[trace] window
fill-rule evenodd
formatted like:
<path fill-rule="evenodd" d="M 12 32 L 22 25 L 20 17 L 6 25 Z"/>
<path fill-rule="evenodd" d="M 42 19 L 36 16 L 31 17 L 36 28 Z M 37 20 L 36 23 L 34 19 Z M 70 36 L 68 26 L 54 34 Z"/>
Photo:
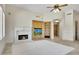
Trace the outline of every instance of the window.
<path fill-rule="evenodd" d="M 2 40 L 2 39 L 5 35 L 5 15 L 0 5 L 0 40 Z"/>

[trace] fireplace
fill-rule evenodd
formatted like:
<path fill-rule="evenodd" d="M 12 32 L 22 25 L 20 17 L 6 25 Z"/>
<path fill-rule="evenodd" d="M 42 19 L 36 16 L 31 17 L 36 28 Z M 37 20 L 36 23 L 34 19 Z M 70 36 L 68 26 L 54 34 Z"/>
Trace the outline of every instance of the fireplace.
<path fill-rule="evenodd" d="M 28 35 L 26 34 L 24 35 L 18 35 L 18 40 L 24 40 L 28 39 Z"/>
<path fill-rule="evenodd" d="M 15 28 L 15 42 L 20 41 L 25 41 L 32 40 L 32 38 L 31 27 L 26 27 L 28 26 L 24 27 L 19 27 Z"/>

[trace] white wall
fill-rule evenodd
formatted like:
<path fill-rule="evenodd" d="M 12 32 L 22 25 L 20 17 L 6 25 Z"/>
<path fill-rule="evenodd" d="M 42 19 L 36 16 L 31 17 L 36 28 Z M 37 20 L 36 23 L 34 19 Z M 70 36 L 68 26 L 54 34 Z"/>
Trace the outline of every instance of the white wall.
<path fill-rule="evenodd" d="M 51 28 L 50 35 L 51 39 L 54 39 L 54 24 L 52 20 L 51 23 Z"/>
<path fill-rule="evenodd" d="M 45 20 L 49 20 L 52 21 L 52 24 L 53 24 L 53 20 L 55 19 L 59 19 L 60 21 L 60 31 L 59 35 L 60 33 L 60 37 L 63 41 L 64 40 L 74 41 L 75 39 L 75 25 L 73 15 L 73 9 L 70 9 L 66 8 L 68 9 L 63 12 L 55 13 L 49 13 L 45 15 Z M 54 30 L 53 25 L 52 25 L 51 25 L 51 39 L 54 39 L 54 35 L 53 28 Z M 69 13 L 71 13 L 71 15 L 66 15 Z M 52 35 L 52 33 L 53 33 L 53 34 Z"/>
<path fill-rule="evenodd" d="M 56 13 L 52 12 L 48 12 L 50 13 L 44 14 L 44 19 L 46 20 L 53 21 L 55 19 L 60 19 L 61 20 L 63 16 L 62 14 L 64 13 L 60 12 Z"/>
<path fill-rule="evenodd" d="M 77 40 L 79 40 L 79 12 L 75 11 L 74 12 L 74 21 L 77 21 Z"/>
<path fill-rule="evenodd" d="M 3 52 L 4 46 L 5 48 L 5 42 L 6 44 L 5 39 L 5 14 L 3 13 L 3 9 L 4 9 L 3 5 L 0 5 L 0 54 L 4 53 Z"/>
<path fill-rule="evenodd" d="M 34 13 L 30 11 L 19 8 L 9 5 L 6 5 L 6 33 L 7 35 L 6 36 L 7 42 L 13 42 L 15 39 L 16 41 L 15 36 L 15 29 L 21 27 L 21 28 L 24 27 L 28 28 L 30 33 L 30 39 L 32 39 L 32 20 L 39 20 L 34 17 L 40 15 L 35 13 Z"/>
<path fill-rule="evenodd" d="M 30 35 L 32 32 L 31 28 L 32 30 L 32 20 L 42 20 L 40 21 L 44 20 L 43 21 L 47 20 L 52 21 L 55 19 L 57 19 L 61 20 L 60 23 L 60 33 L 61 31 L 60 36 L 61 36 L 63 40 L 69 40 L 73 41 L 74 39 L 74 27 L 73 14 L 73 10 L 71 9 L 66 10 L 64 15 L 62 12 L 56 13 L 49 13 L 42 15 L 41 16 L 45 17 L 42 19 L 35 18 L 35 16 L 40 16 L 40 15 L 41 14 L 31 12 L 31 11 L 26 10 L 15 7 L 8 5 L 6 7 L 6 35 L 7 33 L 6 37 L 7 41 L 13 42 L 14 38 L 14 32 L 15 28 L 20 27 L 28 27 L 30 31 Z M 53 33 L 53 26 L 52 28 L 53 24 L 52 22 L 51 26 L 52 30 L 51 29 L 52 34 L 51 32 L 51 37 L 53 40 L 54 37 L 52 33 Z M 68 13 L 72 13 L 72 15 L 67 15 Z"/>
<path fill-rule="evenodd" d="M 32 11 L 25 10 L 18 8 L 8 5 L 6 7 L 6 34 L 7 32 L 6 38 L 8 42 L 10 41 L 11 42 L 15 39 L 14 36 L 15 36 L 14 32 L 15 28 L 20 27 L 29 27 L 29 29 L 31 33 L 30 34 L 32 33 L 32 29 L 31 31 L 32 25 L 32 20 L 38 20 L 43 21 L 48 20 L 52 21 L 54 19 L 61 19 L 62 17 L 61 11 L 60 13 L 52 13 L 54 14 L 51 13 L 43 15 L 42 14 L 41 16 L 43 16 L 44 18 L 43 19 L 37 18 L 35 18 L 35 16 L 39 16 L 41 14 L 30 12 Z M 53 27 L 53 22 L 51 25 L 52 28 L 51 33 L 52 31 L 51 36 L 52 40 L 53 38 L 53 30 L 52 32 L 53 28 L 52 25 Z M 7 15 L 10 13 L 11 13 L 11 15 Z"/>
<path fill-rule="evenodd" d="M 63 40 L 67 40 L 74 41 L 75 39 L 75 27 L 73 15 L 73 10 L 71 9 L 72 10 L 65 11 L 65 18 L 62 28 L 62 38 Z M 68 15 L 69 13 L 70 15 Z M 71 13 L 72 14 L 70 14 L 70 13 Z"/>
<path fill-rule="evenodd" d="M 73 7 L 75 6 L 72 5 L 70 5 L 66 7 L 59 13 L 52 13 L 46 14 L 46 19 L 52 21 L 55 19 L 57 19 L 61 20 L 60 23 L 60 38 L 61 36 L 62 40 L 66 40 L 73 41 L 75 40 L 75 22 L 74 18 Z M 70 15 L 66 15 L 69 13 L 73 13 Z"/>
<path fill-rule="evenodd" d="M 61 25 L 63 24 L 61 24 L 64 17 L 63 16 L 63 12 L 53 13 L 55 12 L 51 13 L 53 12 L 49 13 L 48 13 L 44 15 L 45 19 L 44 21 L 49 20 L 47 21 L 51 21 L 51 31 L 50 36 L 51 34 L 51 39 L 54 39 L 54 20 L 56 19 L 60 20 L 60 28 L 59 29 L 60 33 L 59 34 L 61 38 L 62 36 L 62 29 Z"/>

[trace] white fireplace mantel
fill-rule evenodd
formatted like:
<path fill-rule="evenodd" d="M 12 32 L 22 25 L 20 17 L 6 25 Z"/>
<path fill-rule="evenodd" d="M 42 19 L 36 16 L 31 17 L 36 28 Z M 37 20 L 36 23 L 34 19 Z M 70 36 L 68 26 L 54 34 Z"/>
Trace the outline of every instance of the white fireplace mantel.
<path fill-rule="evenodd" d="M 32 40 L 32 35 L 31 30 L 32 32 L 31 28 L 25 27 L 17 27 L 19 28 L 15 28 L 15 41 L 20 41 L 18 39 L 18 35 L 23 35 L 27 34 L 28 35 L 28 39 L 26 40 Z"/>

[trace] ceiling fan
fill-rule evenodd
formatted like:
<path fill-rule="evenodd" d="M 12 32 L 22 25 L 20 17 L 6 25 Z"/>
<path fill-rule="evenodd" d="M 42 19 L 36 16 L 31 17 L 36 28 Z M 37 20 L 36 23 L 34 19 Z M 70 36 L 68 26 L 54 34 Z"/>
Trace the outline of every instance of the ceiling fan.
<path fill-rule="evenodd" d="M 50 6 L 46 8 L 51 8 L 50 12 L 55 11 L 56 12 L 57 11 L 61 11 L 61 7 L 69 6 L 67 5 L 69 4 L 65 4 L 59 5 L 61 4 L 55 4 L 54 6 Z"/>

